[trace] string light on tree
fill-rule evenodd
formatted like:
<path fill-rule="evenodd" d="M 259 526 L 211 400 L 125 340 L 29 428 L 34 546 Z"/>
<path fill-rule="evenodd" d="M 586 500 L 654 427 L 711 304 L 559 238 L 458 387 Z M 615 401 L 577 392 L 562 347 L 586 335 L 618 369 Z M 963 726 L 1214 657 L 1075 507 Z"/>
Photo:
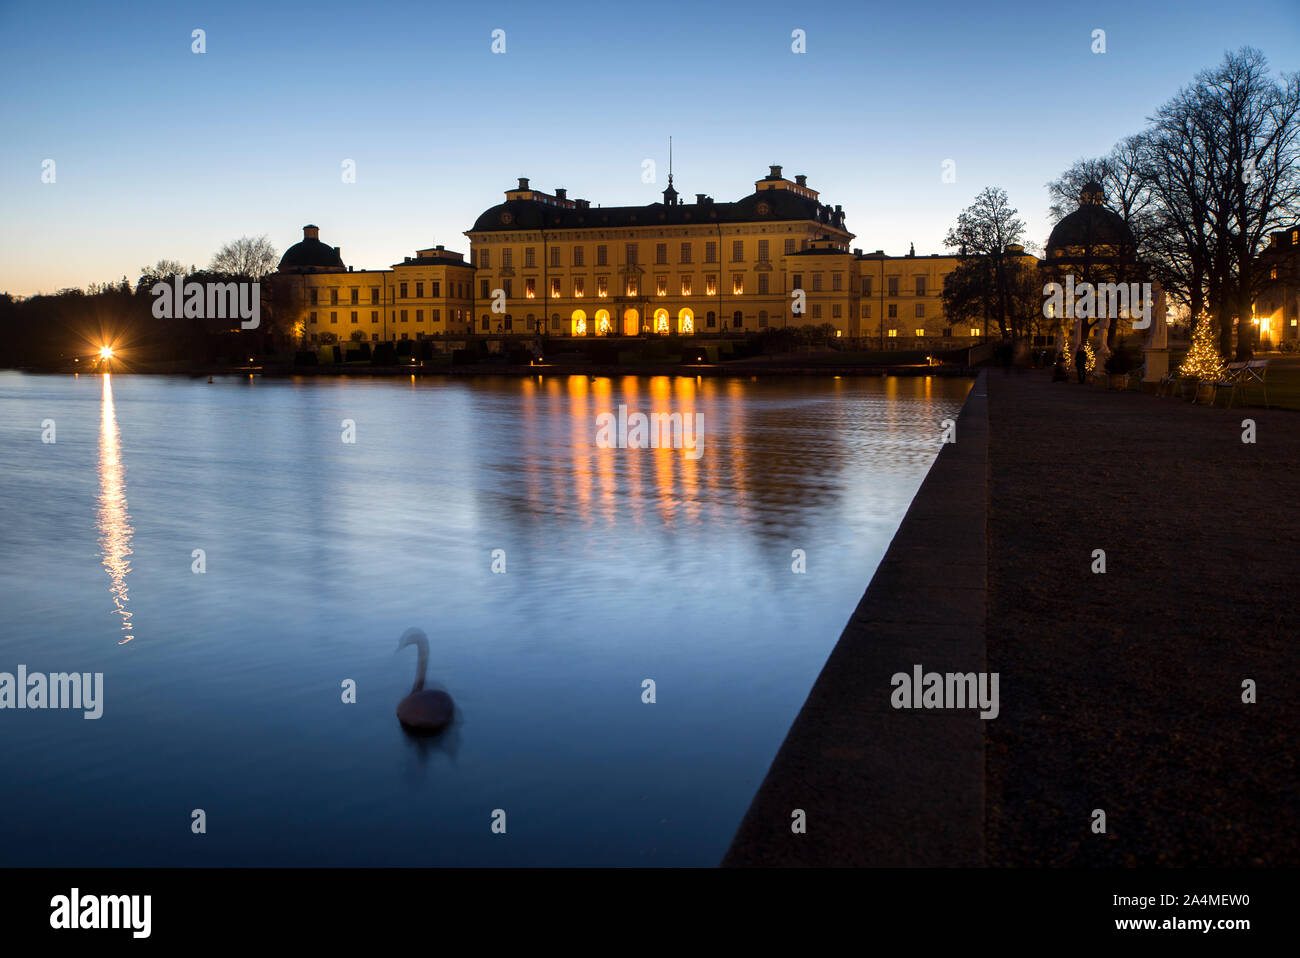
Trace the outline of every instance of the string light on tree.
<path fill-rule="evenodd" d="M 1181 376 L 1195 379 L 1202 382 L 1217 380 L 1222 372 L 1224 363 L 1215 343 L 1208 313 L 1203 311 L 1198 318 L 1192 344 L 1179 370 Z"/>

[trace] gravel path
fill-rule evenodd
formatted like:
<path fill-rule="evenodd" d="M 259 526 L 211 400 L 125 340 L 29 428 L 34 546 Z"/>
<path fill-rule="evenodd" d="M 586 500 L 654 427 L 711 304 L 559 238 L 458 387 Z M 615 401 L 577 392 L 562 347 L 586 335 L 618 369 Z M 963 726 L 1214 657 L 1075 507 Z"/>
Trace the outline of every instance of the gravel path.
<path fill-rule="evenodd" d="M 1297 643 L 1300 631 L 1300 413 L 1272 410 L 1210 409 L 1175 400 L 1051 382 L 1043 371 L 1007 375 L 990 371 L 988 668 L 1001 674 L 1001 715 L 987 724 L 987 860 L 990 865 L 1300 865 L 1300 807 L 1296 763 L 1300 729 Z M 1258 704 L 1242 704 L 1242 680 L 1256 681 Z M 1257 443 L 1242 443 L 1243 418 L 1257 423 Z M 1092 833 L 1092 810 L 1106 813 L 1106 834 Z M 1105 549 L 1106 574 L 1091 572 L 1095 549 Z"/>

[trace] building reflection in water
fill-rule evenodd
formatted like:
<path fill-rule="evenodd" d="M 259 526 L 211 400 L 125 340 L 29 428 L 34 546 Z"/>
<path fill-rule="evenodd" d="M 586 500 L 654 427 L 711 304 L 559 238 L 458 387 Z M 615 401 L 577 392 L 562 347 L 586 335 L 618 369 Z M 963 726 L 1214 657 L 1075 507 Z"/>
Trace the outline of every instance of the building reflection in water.
<path fill-rule="evenodd" d="M 134 638 L 131 621 L 132 614 L 126 606 L 129 600 L 126 579 L 130 566 L 132 528 L 129 522 L 120 441 L 115 415 L 110 373 L 102 376 L 101 422 L 98 466 L 99 486 L 97 525 L 103 564 L 111 579 L 110 590 L 115 607 L 113 614 L 119 616 L 124 636 L 118 644 L 124 644 Z"/>

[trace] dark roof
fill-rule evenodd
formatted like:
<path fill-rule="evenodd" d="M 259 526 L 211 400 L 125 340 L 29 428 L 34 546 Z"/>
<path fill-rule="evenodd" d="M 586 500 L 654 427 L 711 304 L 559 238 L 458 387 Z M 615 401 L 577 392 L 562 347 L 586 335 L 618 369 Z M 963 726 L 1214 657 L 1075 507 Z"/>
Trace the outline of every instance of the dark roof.
<path fill-rule="evenodd" d="M 835 209 L 788 190 L 760 190 L 736 202 L 712 202 L 671 205 L 656 203 L 640 206 L 567 208 L 554 206 L 538 200 L 511 200 L 490 208 L 479 216 L 470 232 L 526 230 L 598 229 L 613 227 L 669 225 L 711 223 L 813 220 L 844 230 L 843 223 L 835 224 Z M 759 213 L 760 204 L 765 204 L 765 212 Z"/>
<path fill-rule="evenodd" d="M 1062 218 L 1050 234 L 1047 244 L 1048 250 L 1076 247 L 1094 248 L 1099 246 L 1132 247 L 1134 243 L 1133 235 L 1119 214 L 1105 206 L 1103 188 L 1095 181 L 1091 181 L 1081 191 L 1081 205 L 1073 212 Z"/>
<path fill-rule="evenodd" d="M 280 270 L 299 268 L 332 268 L 343 269 L 344 265 L 339 254 L 334 247 L 329 246 L 318 239 L 305 239 L 288 248 L 283 255 L 279 265 Z"/>
<path fill-rule="evenodd" d="M 441 266 L 452 266 L 470 269 L 475 269 L 472 265 L 461 258 L 454 256 L 442 256 L 436 255 L 423 257 L 408 257 L 403 262 L 392 264 L 393 268 L 428 266 L 436 265 Z"/>

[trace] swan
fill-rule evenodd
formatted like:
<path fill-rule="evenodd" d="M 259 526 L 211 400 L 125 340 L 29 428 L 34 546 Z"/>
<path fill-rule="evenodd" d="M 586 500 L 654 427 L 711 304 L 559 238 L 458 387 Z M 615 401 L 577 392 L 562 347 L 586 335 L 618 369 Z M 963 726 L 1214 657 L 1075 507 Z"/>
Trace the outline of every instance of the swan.
<path fill-rule="evenodd" d="M 451 723 L 454 716 L 454 704 L 450 695 L 443 691 L 424 688 L 429 656 L 429 645 L 425 632 L 411 627 L 402 634 L 396 651 L 400 652 L 406 645 L 416 644 L 418 653 L 416 680 L 410 693 L 398 703 L 396 713 L 402 725 L 408 729 L 432 732 L 441 731 Z"/>

